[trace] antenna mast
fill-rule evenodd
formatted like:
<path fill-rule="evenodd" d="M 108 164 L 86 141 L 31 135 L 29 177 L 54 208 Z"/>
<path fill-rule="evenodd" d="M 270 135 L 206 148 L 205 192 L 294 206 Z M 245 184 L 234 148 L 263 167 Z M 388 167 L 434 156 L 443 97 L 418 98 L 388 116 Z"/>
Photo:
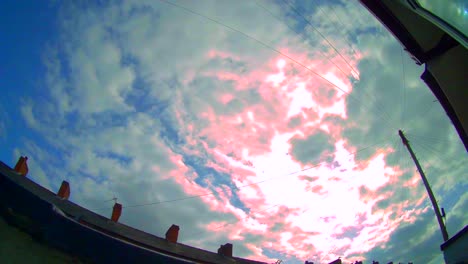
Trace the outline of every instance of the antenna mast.
<path fill-rule="evenodd" d="M 448 241 L 448 233 L 446 229 L 446 227 L 443 221 L 441 213 L 439 209 L 438 205 L 431 188 L 422 168 L 420 165 L 418 160 L 410 145 L 408 140 L 405 136 L 403 132 L 399 129 L 398 133 L 404 145 L 405 145 L 409 152 L 421 176 L 426 189 L 432 204 L 440 227 L 444 241 Z"/>

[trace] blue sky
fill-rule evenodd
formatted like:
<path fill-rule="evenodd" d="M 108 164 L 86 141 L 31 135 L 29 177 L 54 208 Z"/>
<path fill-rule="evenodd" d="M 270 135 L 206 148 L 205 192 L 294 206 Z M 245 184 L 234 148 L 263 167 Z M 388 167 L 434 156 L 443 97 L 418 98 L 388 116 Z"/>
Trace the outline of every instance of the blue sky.
<path fill-rule="evenodd" d="M 0 159 L 13 166 L 20 154 L 29 156 L 30 178 L 52 190 L 57 190 L 62 180 L 68 180 L 72 187 L 72 200 L 107 216 L 112 205 L 108 200 L 115 195 L 124 206 L 121 222 L 161 236 L 171 224 L 181 225 L 181 242 L 213 251 L 222 243 L 233 242 L 235 255 L 270 261 L 280 257 L 288 263 L 299 263 L 306 259 L 322 263 L 338 257 L 348 260 L 413 261 L 417 263 L 439 263 L 441 236 L 422 183 L 397 135 L 398 128 L 406 132 L 423 164 L 440 204 L 448 211 L 447 224 L 451 236 L 467 222 L 465 210 L 468 199 L 464 177 L 467 172 L 466 152 L 445 113 L 419 77 L 423 69 L 415 64 L 386 30 L 356 2 L 330 1 L 291 2 L 277 1 L 240 2 L 239 1 L 173 1 L 177 6 L 158 1 L 102 1 L 99 5 L 32 1 L 26 2 L 2 1 L 0 21 L 2 26 L 0 80 L 0 141 L 3 147 Z M 220 22 L 225 26 L 187 11 L 183 7 Z"/>
<path fill-rule="evenodd" d="M 43 143 L 43 138 L 33 131 L 28 129 L 21 115 L 19 105 L 24 95 L 39 96 L 45 96 L 38 91 L 37 86 L 45 72 L 42 63 L 42 58 L 44 49 L 51 40 L 56 30 L 56 8 L 52 5 L 45 2 L 35 1 L 24 2 L 20 6 L 17 1 L 3 1 L 2 6 L 0 20 L 3 34 L 0 36 L 1 56 L 2 63 L 0 84 L 3 92 L 1 104 L 2 119 L 7 122 L 7 127 L 6 131 L 1 131 L 7 135 L 1 137 L 2 143 L 8 150 L 0 153 L 1 160 L 11 163 L 13 159 L 11 151 L 17 146 L 21 144 L 21 137 L 29 137 Z M 22 131 L 21 134 L 12 131 Z"/>

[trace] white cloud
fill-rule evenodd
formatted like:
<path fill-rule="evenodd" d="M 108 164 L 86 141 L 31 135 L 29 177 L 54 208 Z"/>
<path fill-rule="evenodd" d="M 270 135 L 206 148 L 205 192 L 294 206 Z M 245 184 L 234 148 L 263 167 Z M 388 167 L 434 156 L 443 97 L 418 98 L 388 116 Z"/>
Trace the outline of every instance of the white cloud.
<path fill-rule="evenodd" d="M 37 128 L 38 126 L 36 119 L 34 116 L 33 109 L 33 105 L 30 103 L 26 103 L 21 106 L 21 113 L 27 124 L 29 126 L 32 128 Z"/>
<path fill-rule="evenodd" d="M 184 2 L 180 3 L 253 36 L 324 75 L 333 76 L 352 94 L 346 96 L 329 87 L 321 80 L 289 60 L 279 63 L 279 55 L 249 38 L 202 18 L 161 2 L 128 1 L 124 3 L 101 7 L 63 4 L 58 42 L 46 51 L 44 60 L 47 70 L 45 81 L 51 101 L 35 103 L 26 100 L 21 107 L 23 117 L 31 128 L 43 135 L 49 145 L 44 147 L 29 143 L 24 148 L 44 167 L 33 170 L 42 184 L 58 186 L 61 178 L 70 180 L 72 188 L 72 199 L 89 208 L 112 207 L 106 201 L 115 194 L 124 206 L 170 200 L 225 189 L 216 196 L 205 196 L 180 202 L 124 209 L 122 221 L 161 236 L 172 223 L 182 225 L 181 241 L 215 251 L 221 242 L 234 241 L 236 255 L 264 257 L 266 249 L 303 258 L 310 256 L 313 243 L 315 253 L 326 259 L 339 255 L 361 254 L 387 241 L 402 223 L 414 221 L 412 215 L 399 218 L 395 214 L 410 211 L 416 216 L 424 213 L 423 206 L 407 196 L 420 196 L 423 190 L 414 183 L 408 194 L 407 184 L 413 178 L 408 166 L 389 168 L 390 148 L 369 149 L 366 163 L 349 151 L 372 144 L 383 136 L 396 138 L 396 125 L 405 109 L 413 115 L 433 97 L 417 78 L 420 70 L 406 58 L 407 92 L 413 101 L 403 107 L 401 101 L 401 61 L 398 45 L 371 17 L 349 1 L 335 6 L 333 10 L 348 28 L 340 31 L 333 30 L 337 17 L 329 18 L 319 11 L 308 16 L 360 73 L 359 81 L 352 79 L 344 61 L 307 25 L 287 12 L 284 5 L 278 6 L 271 2 L 260 2 L 290 25 L 305 29 L 307 42 L 252 2 L 218 1 Z M 289 140 L 294 136 L 306 138 L 317 131 L 326 132 L 334 142 L 340 166 L 349 170 L 338 172 L 331 163 L 303 173 L 303 178 L 292 177 L 234 190 L 230 186 L 242 186 L 303 168 L 293 156 Z M 426 121 L 417 119 L 408 125 L 418 130 L 430 128 L 435 119 L 444 133 L 449 124 L 441 114 Z M 434 178 L 436 192 L 455 188 L 460 179 L 454 177 L 446 187 Z M 301 129 L 290 129 L 288 113 L 293 111 Z M 208 177 L 196 166 L 212 167 L 220 175 Z M 460 153 L 455 141 L 447 151 L 452 158 Z M 355 50 L 355 55 L 342 39 L 346 33 Z M 342 71 L 325 59 L 320 51 L 325 52 Z M 313 150 L 305 153 L 322 153 L 318 143 Z M 273 231 L 277 222 L 284 226 L 283 230 Z M 220 230 L 215 228 L 227 222 L 231 224 Z M 329 238 L 339 232 L 344 238 Z M 350 244 L 350 238 L 363 243 Z M 303 86 L 305 93 L 294 93 Z M 325 12 L 330 12 L 328 6 L 321 6 Z M 337 143 L 340 139 L 346 142 L 340 147 Z M 107 215 L 111 209 L 99 210 Z M 292 102 L 298 107 L 290 111 Z M 353 125 L 356 131 L 347 133 Z M 275 208 L 259 212 L 278 204 Z"/>

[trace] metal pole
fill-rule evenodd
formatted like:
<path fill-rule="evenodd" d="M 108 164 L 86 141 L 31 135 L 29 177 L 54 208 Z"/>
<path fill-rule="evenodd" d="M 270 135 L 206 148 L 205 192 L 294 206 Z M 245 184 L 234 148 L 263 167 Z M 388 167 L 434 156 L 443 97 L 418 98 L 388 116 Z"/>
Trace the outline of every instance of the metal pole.
<path fill-rule="evenodd" d="M 402 131 L 400 130 L 398 131 L 400 138 L 401 138 L 403 143 L 407 148 L 419 172 L 421 176 L 432 204 L 440 227 L 444 241 L 448 241 L 448 233 L 446 229 L 446 227 L 443 221 L 438 205 L 431 188 L 424 173 L 414 152 L 413 151 L 409 142 Z"/>

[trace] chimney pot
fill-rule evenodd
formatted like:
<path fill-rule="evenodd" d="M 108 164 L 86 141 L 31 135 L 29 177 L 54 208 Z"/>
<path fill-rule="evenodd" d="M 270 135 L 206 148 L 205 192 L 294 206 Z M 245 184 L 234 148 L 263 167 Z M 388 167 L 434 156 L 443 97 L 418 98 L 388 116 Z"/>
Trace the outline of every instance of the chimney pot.
<path fill-rule="evenodd" d="M 220 246 L 220 248 L 218 250 L 218 254 L 220 254 L 225 256 L 232 257 L 233 253 L 233 245 L 231 243 L 227 243 L 225 244 Z"/>
<path fill-rule="evenodd" d="M 166 240 L 173 243 L 177 243 L 179 231 L 180 230 L 179 226 L 173 224 L 167 231 L 166 234 Z"/>
<path fill-rule="evenodd" d="M 119 219 L 121 215 L 122 211 L 122 205 L 118 203 L 115 203 L 113 207 L 113 210 L 111 220 L 114 222 L 118 222 Z"/>
<path fill-rule="evenodd" d="M 58 196 L 63 199 L 68 199 L 70 195 L 70 186 L 68 182 L 67 181 L 63 181 L 59 190 L 57 194 L 57 196 Z"/>
<path fill-rule="evenodd" d="M 24 156 L 26 157 L 21 156 L 18 161 L 14 168 L 14 172 L 15 171 L 21 175 L 26 176 L 28 172 L 28 167 L 27 163 L 28 157 Z"/>

